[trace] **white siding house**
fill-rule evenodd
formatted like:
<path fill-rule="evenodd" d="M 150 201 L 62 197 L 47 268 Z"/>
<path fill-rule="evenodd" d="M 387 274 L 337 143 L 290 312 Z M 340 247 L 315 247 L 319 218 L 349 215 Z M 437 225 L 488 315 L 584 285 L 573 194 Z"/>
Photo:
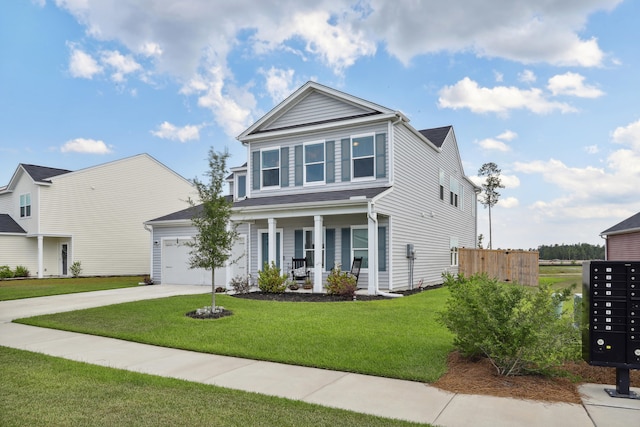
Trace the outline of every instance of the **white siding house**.
<path fill-rule="evenodd" d="M 195 194 L 192 184 L 147 154 L 143 154 L 108 163 L 75 171 L 24 164 L 18 166 L 8 185 L 0 189 L 0 265 L 18 266 L 26 266 L 32 274 L 40 277 L 70 275 L 69 268 L 74 261 L 81 261 L 83 275 L 129 275 L 150 273 L 149 255 L 151 250 L 151 234 L 143 226 L 143 221 L 170 210 L 182 209 L 187 206 L 186 199 Z"/>
<path fill-rule="evenodd" d="M 247 272 L 255 276 L 265 263 L 275 262 L 282 270 L 290 270 L 293 258 L 306 258 L 316 292 L 320 292 L 331 269 L 338 265 L 348 271 L 355 257 L 362 257 L 364 262 L 358 285 L 372 294 L 385 290 L 398 290 L 441 283 L 443 272 L 457 273 L 457 247 L 476 247 L 476 197 L 479 189 L 465 176 L 453 128 L 449 126 L 417 131 L 402 113 L 313 82 L 308 82 L 241 134 L 237 138 L 248 150 L 247 164 L 233 170 L 228 180 L 233 203 L 231 220 L 242 228 L 246 247 Z M 408 245 L 415 249 L 415 259 L 406 258 Z M 161 258 L 154 254 L 153 266 L 162 264 Z M 173 235 L 188 234 L 177 229 L 172 230 Z M 188 215 L 181 226 L 189 227 Z"/>

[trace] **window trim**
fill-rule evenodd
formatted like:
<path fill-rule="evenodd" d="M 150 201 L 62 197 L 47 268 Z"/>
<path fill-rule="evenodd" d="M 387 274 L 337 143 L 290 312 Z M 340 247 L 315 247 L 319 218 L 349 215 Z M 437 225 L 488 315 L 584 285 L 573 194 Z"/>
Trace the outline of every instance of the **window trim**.
<path fill-rule="evenodd" d="M 351 239 L 350 245 L 351 255 L 351 260 L 355 259 L 355 250 L 362 251 L 366 250 L 367 254 L 367 258 L 366 267 L 364 267 L 365 264 L 363 260 L 363 266 L 360 270 L 368 271 L 368 261 L 370 256 L 369 251 L 369 244 L 368 237 L 369 239 L 368 230 L 368 225 L 355 225 L 350 227 L 351 231 L 350 235 Z M 367 231 L 367 244 L 366 248 L 355 248 L 354 241 L 354 230 L 359 230 L 361 229 Z M 350 270 L 351 265 L 347 266 Z"/>
<path fill-rule="evenodd" d="M 279 266 L 281 273 L 285 273 L 284 256 L 284 232 L 282 228 L 276 228 L 276 240 L 279 233 L 280 235 L 280 242 L 279 249 L 280 255 L 279 260 L 280 266 Z M 258 245 L 257 251 L 258 253 L 258 263 L 257 270 L 262 272 L 263 265 L 261 265 L 261 261 L 263 257 L 262 250 L 262 235 L 264 234 L 268 235 L 270 230 L 266 229 L 257 229 Z"/>
<path fill-rule="evenodd" d="M 326 182 L 326 141 L 322 140 L 316 140 L 303 143 L 303 159 L 302 163 L 303 169 L 303 186 L 313 186 L 324 185 Z M 307 162 L 306 149 L 308 145 L 322 145 L 322 150 L 323 158 L 322 162 Z M 322 163 L 322 171 L 323 179 L 320 181 L 315 181 L 307 182 L 307 166 L 313 165 L 317 165 Z"/>
<path fill-rule="evenodd" d="M 459 265 L 459 245 L 458 238 L 456 237 L 450 237 L 450 265 L 453 267 L 458 267 Z"/>
<path fill-rule="evenodd" d="M 352 182 L 367 181 L 376 180 L 376 136 L 375 132 L 353 135 L 350 138 L 350 152 L 351 180 Z M 354 144 L 354 139 L 359 138 L 363 138 L 366 137 L 371 137 L 371 140 L 373 151 L 371 155 L 355 157 L 353 151 Z M 371 157 L 373 168 L 371 176 L 357 177 L 354 176 L 355 172 L 355 160 L 366 159 Z"/>
<path fill-rule="evenodd" d="M 280 189 L 281 187 L 281 146 L 266 148 L 260 149 L 260 189 Z M 278 159 L 278 167 L 263 168 L 263 154 L 270 151 L 278 151 L 277 161 Z M 264 184 L 264 177 L 263 173 L 267 170 L 274 170 L 277 169 L 278 173 L 278 185 L 268 185 L 268 186 Z"/>
<path fill-rule="evenodd" d="M 247 181 L 248 181 L 246 172 L 242 172 L 240 173 L 235 173 L 234 176 L 234 196 L 236 200 L 242 200 L 246 199 L 247 195 Z M 239 191 L 240 187 L 239 178 L 241 177 L 244 176 L 245 180 L 244 192 L 244 196 L 239 196 Z"/>
<path fill-rule="evenodd" d="M 307 251 L 315 251 L 314 247 L 310 249 L 306 249 L 307 237 L 307 232 L 311 232 L 312 239 L 314 239 L 315 233 L 315 227 L 303 227 L 302 229 L 303 233 L 302 234 L 303 238 L 302 243 L 302 249 L 305 260 L 307 257 Z M 322 236 L 323 240 L 322 247 L 322 268 L 324 272 L 326 262 L 326 228 L 324 225 L 322 228 Z M 314 265 L 307 266 L 313 271 Z M 313 244 L 315 245 L 315 241 Z"/>
<path fill-rule="evenodd" d="M 31 194 L 29 191 L 28 193 L 24 193 L 20 194 L 19 199 L 19 216 L 22 220 L 22 218 L 30 218 L 32 213 L 32 209 Z M 24 208 L 24 214 L 22 213 Z M 24 204 L 22 203 L 24 199 Z"/>

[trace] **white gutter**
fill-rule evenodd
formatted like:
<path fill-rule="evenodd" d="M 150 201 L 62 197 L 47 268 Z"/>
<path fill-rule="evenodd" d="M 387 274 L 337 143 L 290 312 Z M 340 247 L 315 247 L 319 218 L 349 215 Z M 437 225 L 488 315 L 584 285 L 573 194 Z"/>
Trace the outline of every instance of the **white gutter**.
<path fill-rule="evenodd" d="M 149 232 L 150 232 L 150 265 L 149 276 L 152 281 L 153 279 L 153 263 L 154 259 L 153 254 L 154 247 L 153 236 L 153 226 L 148 226 L 147 224 L 143 224 L 144 229 Z"/>
<path fill-rule="evenodd" d="M 378 295 L 386 297 L 393 298 L 402 297 L 403 295 L 384 292 L 379 290 L 378 269 L 377 260 L 373 261 L 374 268 L 370 270 L 369 274 L 374 274 L 374 295 Z M 377 248 L 378 246 L 377 235 L 378 237 L 378 222 L 377 215 L 374 211 L 374 204 L 371 200 L 368 204 L 368 208 L 367 212 L 368 218 L 374 223 L 375 227 L 374 235 L 375 237 L 374 247 Z M 370 266 L 371 264 L 372 258 L 370 256 L 369 261 Z"/>

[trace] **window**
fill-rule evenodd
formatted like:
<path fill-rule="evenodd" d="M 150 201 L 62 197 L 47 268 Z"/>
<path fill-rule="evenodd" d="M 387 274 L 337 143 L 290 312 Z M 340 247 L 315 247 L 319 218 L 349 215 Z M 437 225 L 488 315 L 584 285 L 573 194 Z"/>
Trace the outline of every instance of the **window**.
<path fill-rule="evenodd" d="M 303 240 L 304 256 L 307 260 L 308 266 L 309 268 L 313 268 L 315 264 L 315 260 L 314 229 L 312 228 L 305 228 L 303 231 Z M 324 269 L 325 261 L 324 244 L 323 242 L 322 251 L 322 265 Z M 323 229 L 323 240 L 325 234 Z"/>
<path fill-rule="evenodd" d="M 269 264 L 268 263 L 269 247 L 269 234 L 267 229 L 261 229 L 257 231 L 259 236 L 258 257 L 259 263 L 258 270 L 262 270 L 265 263 Z M 282 269 L 283 261 L 283 248 L 282 233 L 282 229 L 276 229 L 276 247 L 275 262 L 277 267 Z"/>
<path fill-rule="evenodd" d="M 280 151 L 278 147 L 277 149 L 265 150 L 261 151 L 261 155 L 262 187 L 275 187 L 280 186 Z"/>
<path fill-rule="evenodd" d="M 246 174 L 239 174 L 240 175 L 237 175 L 236 194 L 236 199 L 241 199 L 246 197 Z"/>
<path fill-rule="evenodd" d="M 351 141 L 352 155 L 352 162 L 353 166 L 352 171 L 353 180 L 362 179 L 375 178 L 375 150 L 374 135 L 370 135 L 354 136 Z"/>
<path fill-rule="evenodd" d="M 368 230 L 365 226 L 364 228 L 352 228 L 352 258 L 359 257 L 363 258 L 362 268 L 368 268 Z"/>
<path fill-rule="evenodd" d="M 444 200 L 444 192 L 445 178 L 445 174 L 443 170 L 441 168 L 439 171 L 439 195 L 441 200 Z"/>
<path fill-rule="evenodd" d="M 456 207 L 458 207 L 459 203 L 459 196 L 460 188 L 459 183 L 457 179 L 453 177 L 450 177 L 450 204 Z"/>
<path fill-rule="evenodd" d="M 305 184 L 323 184 L 325 181 L 324 170 L 325 172 L 325 151 L 324 142 L 318 142 L 316 143 L 309 143 L 304 145 L 304 180 Z"/>
<path fill-rule="evenodd" d="M 30 193 L 28 193 L 20 195 L 20 217 L 22 218 L 31 216 L 31 202 Z"/>
<path fill-rule="evenodd" d="M 451 266 L 458 266 L 459 262 L 458 239 L 457 237 L 451 237 L 450 240 L 450 260 Z"/>

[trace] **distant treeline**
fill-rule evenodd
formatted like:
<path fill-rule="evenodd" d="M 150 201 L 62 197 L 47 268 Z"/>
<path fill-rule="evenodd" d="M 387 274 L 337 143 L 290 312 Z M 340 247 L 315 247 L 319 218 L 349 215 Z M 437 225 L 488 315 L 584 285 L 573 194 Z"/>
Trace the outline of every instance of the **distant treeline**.
<path fill-rule="evenodd" d="M 537 248 L 539 255 L 539 259 L 544 260 L 552 260 L 556 259 L 563 260 L 589 260 L 604 259 L 605 255 L 605 250 L 604 245 L 595 245 L 583 243 L 569 245 L 565 244 L 546 245 L 542 245 Z"/>

